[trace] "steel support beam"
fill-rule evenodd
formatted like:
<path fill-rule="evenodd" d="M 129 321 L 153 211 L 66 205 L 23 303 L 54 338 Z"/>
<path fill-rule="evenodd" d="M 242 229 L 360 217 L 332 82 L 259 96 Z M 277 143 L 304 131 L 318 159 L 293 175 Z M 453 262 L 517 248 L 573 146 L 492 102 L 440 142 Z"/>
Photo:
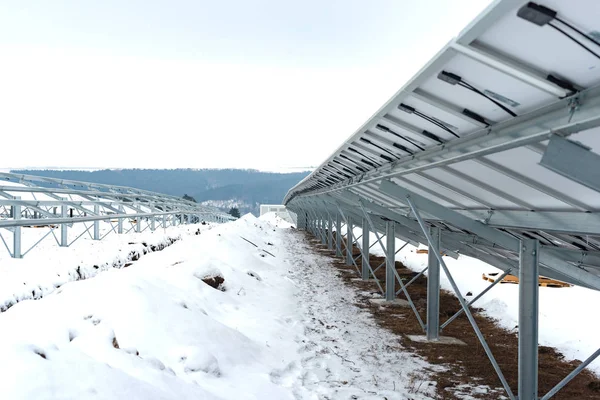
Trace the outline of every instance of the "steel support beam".
<path fill-rule="evenodd" d="M 538 317 L 539 295 L 539 241 L 530 239 L 521 240 L 520 251 L 519 288 L 519 315 L 518 378 L 518 390 L 519 400 L 538 400 Z"/>
<path fill-rule="evenodd" d="M 426 237 L 429 245 L 433 248 L 435 256 L 447 277 L 454 291 L 457 298 L 482 346 L 501 382 L 510 400 L 516 400 L 516 399 L 489 347 L 471 312 L 458 287 L 444 261 L 433 239 L 429 233 L 427 227 L 411 197 L 409 195 L 406 200 Z"/>
<path fill-rule="evenodd" d="M 600 348 L 584 361 L 560 382 L 552 389 L 539 400 L 548 400 L 553 396 L 567 384 L 585 368 L 597 358 L 600 356 Z"/>
<path fill-rule="evenodd" d="M 392 221 L 386 221 L 386 264 L 385 297 L 386 301 L 393 301 L 395 298 L 395 254 L 395 223 Z"/>
<path fill-rule="evenodd" d="M 543 77 L 531 72 L 525 67 L 517 64 L 483 49 L 478 49 L 471 46 L 466 46 L 455 42 L 450 45 L 452 49 L 465 56 L 488 66 L 501 72 L 509 75 L 527 84 L 544 91 L 557 97 L 564 97 L 571 92 L 554 84 Z"/>
<path fill-rule="evenodd" d="M 60 226 L 61 237 L 60 244 L 61 247 L 67 247 L 69 246 L 68 239 L 68 224 L 63 222 Z M 61 218 L 66 219 L 68 215 L 68 206 L 65 204 L 61 206 Z"/>
<path fill-rule="evenodd" d="M 100 240 L 100 236 L 99 225 L 100 221 L 96 220 L 97 221 L 93 221 L 93 240 Z M 94 213 L 95 215 L 99 215 L 100 214 L 99 209 L 99 205 L 95 204 L 94 207 Z"/>
<path fill-rule="evenodd" d="M 117 233 L 119 234 L 123 234 L 123 218 L 118 218 L 117 221 Z M 124 208 L 121 204 L 118 209 L 119 209 L 119 213 L 124 214 Z M 163 219 L 166 218 L 166 215 L 163 215 Z"/>
<path fill-rule="evenodd" d="M 435 251 L 440 248 L 441 236 L 440 228 L 435 227 L 430 228 L 430 234 L 434 243 L 429 245 L 428 254 L 428 269 L 427 294 L 427 301 L 426 332 L 427 340 L 439 340 L 440 325 L 439 320 L 440 294 L 440 266 L 436 256 Z"/>
<path fill-rule="evenodd" d="M 497 245 L 513 252 L 518 252 L 520 244 L 517 238 L 509 234 L 489 226 L 465 216 L 458 212 L 447 208 L 422 196 L 418 195 L 387 180 L 383 180 L 380 185 L 380 189 L 385 193 L 406 204 L 410 200 L 420 210 L 455 226 L 468 231 Z M 540 254 L 540 262 L 552 271 L 567 277 L 572 283 L 576 283 L 586 287 L 592 287 L 600 290 L 600 277 L 592 274 L 580 268 L 573 267 L 562 260 L 556 258 L 546 253 Z"/>
<path fill-rule="evenodd" d="M 336 255 L 337 257 L 341 257 L 343 256 L 342 249 L 342 243 L 341 224 L 342 226 L 341 219 L 341 214 L 338 212 L 336 212 L 336 239 L 335 237 L 336 243 Z"/>
<path fill-rule="evenodd" d="M 333 220 L 330 215 L 328 211 L 327 214 L 327 221 L 328 227 L 327 234 L 327 244 L 328 250 L 333 250 L 333 241 L 334 243 L 333 236 Z"/>
<path fill-rule="evenodd" d="M 347 244 L 346 247 L 346 265 L 353 265 L 353 222 L 351 217 L 347 215 L 346 221 L 347 219 L 346 230 L 347 230 L 346 237 Z"/>
<path fill-rule="evenodd" d="M 325 218 L 323 213 L 322 211 L 319 215 L 320 225 L 321 243 L 324 245 L 326 245 L 327 241 L 326 229 L 326 225 Z"/>
<path fill-rule="evenodd" d="M 21 238 L 22 240 L 21 231 L 21 226 L 15 226 L 13 232 L 13 258 L 22 258 L 22 251 L 21 244 L 22 246 Z M 12 215 L 14 220 L 21 220 L 21 205 L 12 205 Z M 20 199 L 20 197 L 16 197 L 15 199 Z"/>
<path fill-rule="evenodd" d="M 540 162 L 541 165 L 569 179 L 579 183 L 597 192 L 600 192 L 600 155 L 591 151 L 590 149 L 578 143 L 566 139 L 553 134 Z"/>
<path fill-rule="evenodd" d="M 368 280 L 370 274 L 369 247 L 370 249 L 369 242 L 369 237 L 370 233 L 368 221 L 365 217 L 362 220 L 362 259 L 361 276 L 363 280 Z"/>
<path fill-rule="evenodd" d="M 482 297 L 497 284 L 502 282 L 505 277 L 513 271 L 509 268 L 508 270 L 503 272 L 503 274 L 498 277 L 494 282 L 489 285 L 466 305 L 469 307 Z M 444 329 L 448 325 L 465 311 L 461 309 L 458 311 L 445 322 L 441 325 L 440 329 Z"/>

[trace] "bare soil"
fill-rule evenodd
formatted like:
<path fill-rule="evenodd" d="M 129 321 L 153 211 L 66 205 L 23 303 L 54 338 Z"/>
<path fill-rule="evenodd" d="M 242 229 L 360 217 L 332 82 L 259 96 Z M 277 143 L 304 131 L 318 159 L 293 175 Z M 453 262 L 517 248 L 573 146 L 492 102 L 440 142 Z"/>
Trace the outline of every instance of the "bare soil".
<path fill-rule="evenodd" d="M 499 379 L 464 313 L 445 328 L 442 334 L 463 340 L 467 345 L 445 345 L 413 342 L 405 335 L 420 335 L 424 334 L 412 310 L 407 307 L 389 307 L 372 304 L 370 294 L 379 292 L 375 282 L 356 280 L 359 275 L 354 266 L 345 266 L 345 258 L 335 258 L 335 252 L 328 249 L 310 234 L 306 233 L 307 240 L 313 245 L 316 250 L 331 257 L 331 265 L 338 269 L 345 284 L 355 288 L 360 299 L 358 306 L 370 311 L 379 325 L 402 337 L 403 346 L 421 356 L 430 363 L 443 366 L 445 371 L 430 371 L 437 384 L 437 398 L 441 400 L 460 399 L 457 395 L 465 390 L 459 385 L 487 385 L 493 388 L 492 393 L 479 394 L 471 393 L 474 398 L 490 400 L 506 398 Z M 513 392 L 517 397 L 518 349 L 517 327 L 510 331 L 499 326 L 494 320 L 482 315 L 481 309 L 471 307 L 474 317 Z M 563 355 L 552 347 L 539 346 L 539 395 L 542 396 L 579 365 L 582 361 L 566 361 Z M 585 400 L 600 399 L 600 379 L 588 370 L 584 370 L 556 395 L 552 399 L 577 399 Z M 409 294 L 423 320 L 426 314 L 427 278 L 422 275 L 408 287 Z M 460 309 L 460 303 L 454 295 L 442 289 L 440 296 L 440 324 Z M 396 261 L 396 269 L 403 281 L 407 282 L 418 274 Z M 373 269 L 383 262 L 384 258 L 370 254 L 370 264 Z M 385 279 L 385 265 L 375 273 L 384 288 Z M 361 251 L 353 245 L 353 253 L 356 258 Z M 356 262 L 360 269 L 362 256 Z M 403 292 L 397 297 L 405 298 Z M 400 287 L 396 281 L 396 291 Z"/>

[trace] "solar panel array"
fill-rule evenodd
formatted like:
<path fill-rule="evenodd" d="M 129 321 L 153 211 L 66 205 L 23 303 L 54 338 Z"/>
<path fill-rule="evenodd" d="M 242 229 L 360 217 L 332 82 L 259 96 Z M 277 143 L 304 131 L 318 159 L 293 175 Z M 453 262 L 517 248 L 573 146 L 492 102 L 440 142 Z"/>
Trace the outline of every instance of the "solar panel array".
<path fill-rule="evenodd" d="M 284 202 L 289 209 L 301 215 L 313 206 L 342 207 L 351 215 L 361 216 L 361 204 L 379 221 L 390 219 L 398 223 L 397 236 L 413 243 L 427 243 L 408 206 L 407 196 L 411 198 L 424 215 L 428 225 L 442 228 L 442 247 L 450 254 L 464 254 L 478 258 L 502 269 L 518 268 L 520 239 L 538 239 L 541 245 L 540 274 L 600 291 L 600 86 L 600 7 L 595 0 L 530 2 L 503 0 L 494 3 L 443 49 L 415 76 L 311 174 L 289 191 Z"/>

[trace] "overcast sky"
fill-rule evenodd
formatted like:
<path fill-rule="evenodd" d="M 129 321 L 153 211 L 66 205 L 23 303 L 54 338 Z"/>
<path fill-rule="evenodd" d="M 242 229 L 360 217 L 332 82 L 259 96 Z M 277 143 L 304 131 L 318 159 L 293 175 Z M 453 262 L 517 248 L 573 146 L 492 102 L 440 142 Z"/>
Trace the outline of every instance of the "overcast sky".
<path fill-rule="evenodd" d="M 317 166 L 327 157 L 453 37 L 490 3 L 486 0 L 239 0 L 235 1 L 171 0 L 43 0 L 21 1 L 0 0 L 0 168 L 43 167 L 84 168 L 253 168 L 268 170 Z"/>

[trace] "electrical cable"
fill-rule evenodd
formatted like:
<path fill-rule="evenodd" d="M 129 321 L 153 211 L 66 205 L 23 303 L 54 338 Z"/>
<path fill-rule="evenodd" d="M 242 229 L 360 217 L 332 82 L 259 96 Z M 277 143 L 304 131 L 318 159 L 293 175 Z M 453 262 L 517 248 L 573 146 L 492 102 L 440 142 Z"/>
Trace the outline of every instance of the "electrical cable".
<path fill-rule="evenodd" d="M 388 129 L 387 131 L 391 133 L 401 139 L 411 144 L 420 150 L 423 151 L 426 149 L 411 140 L 396 133 Z M 412 152 L 411 154 L 413 154 Z"/>
<path fill-rule="evenodd" d="M 362 140 L 371 145 L 391 155 L 397 159 L 401 158 L 399 157 L 395 154 L 381 146 L 380 146 L 365 138 L 360 138 L 360 140 Z"/>
<path fill-rule="evenodd" d="M 398 137 L 406 141 L 419 149 L 419 150 L 423 151 L 426 149 L 411 140 L 407 138 L 403 137 L 399 135 L 398 136 Z"/>
<path fill-rule="evenodd" d="M 424 151 L 425 149 L 421 146 L 409 139 L 398 134 L 387 127 L 377 123 L 376 127 L 381 130 L 385 132 L 391 133 L 393 135 L 411 144 L 419 149 L 419 150 Z"/>
<path fill-rule="evenodd" d="M 599 46 L 600 46 L 600 42 L 595 39 L 587 34 L 583 32 L 579 29 L 571 24 L 565 21 L 557 16 L 555 16 L 555 19 L 581 35 L 590 41 L 594 43 Z"/>
<path fill-rule="evenodd" d="M 476 93 L 486 98 L 491 101 L 513 117 L 517 117 L 518 115 L 511 110 L 494 99 L 488 96 L 487 95 L 471 85 L 461 80 L 458 84 L 463 87 Z"/>
<path fill-rule="evenodd" d="M 420 112 L 416 110 L 415 109 L 414 114 L 426 120 L 439 127 L 453 135 L 457 138 L 460 138 L 457 134 L 445 125 L 442 123 Z"/>
<path fill-rule="evenodd" d="M 553 28 L 564 35 L 583 48 L 591 54 L 600 60 L 600 56 L 582 43 L 566 32 L 560 28 L 550 22 L 547 25 L 551 26 Z"/>
<path fill-rule="evenodd" d="M 380 167 L 382 164 L 379 163 L 371 157 L 367 156 L 355 149 L 351 147 L 348 147 L 348 151 L 349 150 L 358 154 L 363 157 L 361 161 L 375 168 Z"/>

